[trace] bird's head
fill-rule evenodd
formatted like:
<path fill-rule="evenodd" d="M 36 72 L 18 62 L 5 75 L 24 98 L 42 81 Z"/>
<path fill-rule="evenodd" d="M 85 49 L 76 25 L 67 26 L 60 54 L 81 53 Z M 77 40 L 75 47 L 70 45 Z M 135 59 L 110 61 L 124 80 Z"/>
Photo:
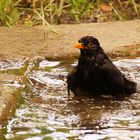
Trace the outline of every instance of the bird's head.
<path fill-rule="evenodd" d="M 95 38 L 92 36 L 86 36 L 82 37 L 79 41 L 78 39 L 78 43 L 73 47 L 79 48 L 81 51 L 82 52 L 93 52 L 99 49 L 100 47 L 99 41 Z"/>

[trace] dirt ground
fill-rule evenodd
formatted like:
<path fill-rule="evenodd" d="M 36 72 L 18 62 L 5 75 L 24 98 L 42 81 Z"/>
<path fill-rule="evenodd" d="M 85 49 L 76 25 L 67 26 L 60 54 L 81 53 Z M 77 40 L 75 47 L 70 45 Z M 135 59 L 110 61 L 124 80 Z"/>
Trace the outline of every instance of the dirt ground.
<path fill-rule="evenodd" d="M 132 46 L 132 45 L 136 46 L 138 52 L 140 49 L 140 20 L 134 20 L 132 21 L 120 21 L 116 22 L 96 23 L 85 24 L 65 25 L 58 25 L 54 26 L 56 29 L 60 34 L 58 35 L 54 33 L 49 32 L 49 33 L 44 35 L 44 29 L 40 26 L 31 27 L 23 26 L 15 26 L 11 28 L 4 27 L 0 27 L 0 60 L 7 59 L 16 59 L 28 57 L 33 58 L 31 57 L 38 56 L 44 56 L 48 58 L 54 59 L 67 58 L 78 56 L 79 52 L 79 50 L 72 47 L 76 42 L 77 44 L 77 40 L 83 36 L 88 35 L 92 35 L 98 38 L 102 47 L 103 47 L 105 51 L 115 50 L 121 48 L 121 46 Z"/>

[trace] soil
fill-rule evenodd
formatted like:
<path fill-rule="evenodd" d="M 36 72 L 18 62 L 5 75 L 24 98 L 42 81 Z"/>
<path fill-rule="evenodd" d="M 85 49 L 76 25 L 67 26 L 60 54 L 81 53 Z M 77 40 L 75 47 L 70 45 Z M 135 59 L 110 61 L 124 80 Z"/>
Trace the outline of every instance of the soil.
<path fill-rule="evenodd" d="M 87 35 L 91 35 L 97 37 L 99 40 L 101 45 L 105 51 L 117 50 L 121 49 L 124 50 L 123 45 L 126 48 L 134 46 L 138 49 L 136 49 L 139 55 L 140 47 L 140 20 L 135 20 L 131 21 L 119 21 L 115 22 L 97 23 L 81 24 L 77 24 L 71 25 L 73 24 L 65 25 L 55 25 L 54 28 L 60 33 L 58 34 L 51 32 L 49 32 L 45 33 L 45 31 L 42 26 L 26 27 L 28 26 L 15 26 L 11 28 L 4 27 L 0 27 L 0 60 L 7 59 L 20 59 L 28 57 L 31 58 L 35 56 L 44 56 L 51 59 L 64 59 L 78 56 L 79 54 L 79 50 L 72 47 L 77 42 L 77 40 L 83 36 Z M 132 53 L 132 50 L 129 52 Z"/>

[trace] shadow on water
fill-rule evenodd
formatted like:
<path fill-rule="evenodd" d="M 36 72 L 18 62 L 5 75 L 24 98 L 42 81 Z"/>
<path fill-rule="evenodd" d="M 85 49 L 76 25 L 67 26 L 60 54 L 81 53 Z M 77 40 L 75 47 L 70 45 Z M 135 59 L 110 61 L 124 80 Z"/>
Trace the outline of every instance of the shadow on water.
<path fill-rule="evenodd" d="M 25 87 L 23 97 L 25 102 L 17 109 L 14 117 L 10 120 L 8 122 L 7 126 L 1 128 L 1 140 L 91 140 L 123 140 L 140 139 L 140 100 L 140 96 L 137 92 L 122 101 L 112 99 L 94 98 L 74 97 L 72 94 L 70 99 L 68 100 L 67 94 L 66 79 L 67 74 L 72 68 L 76 64 L 75 61 L 70 61 L 69 63 L 64 61 L 52 61 L 42 60 L 36 68 L 26 74 L 26 79 L 24 82 Z M 135 81 L 140 82 L 140 58 L 135 59 L 121 60 L 114 62 L 121 70 L 127 77 Z"/>

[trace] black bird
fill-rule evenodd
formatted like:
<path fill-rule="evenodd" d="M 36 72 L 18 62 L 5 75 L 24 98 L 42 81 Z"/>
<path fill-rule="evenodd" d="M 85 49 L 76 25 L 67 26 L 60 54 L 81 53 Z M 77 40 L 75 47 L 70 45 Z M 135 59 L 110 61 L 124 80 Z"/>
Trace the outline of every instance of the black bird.
<path fill-rule="evenodd" d="M 116 97 L 124 97 L 133 93 L 138 92 L 140 91 L 140 85 L 134 82 L 127 79 L 121 72 L 112 62 L 107 55 L 102 49 L 98 40 L 92 36 L 84 36 L 77 42 L 79 43 L 75 45 L 75 47 L 80 49 L 80 53 L 81 53 L 79 57 L 78 64 L 67 76 L 68 92 L 69 95 L 70 90 L 76 95 L 78 96 L 83 95 L 89 96 L 93 96 L 110 95 Z"/>

